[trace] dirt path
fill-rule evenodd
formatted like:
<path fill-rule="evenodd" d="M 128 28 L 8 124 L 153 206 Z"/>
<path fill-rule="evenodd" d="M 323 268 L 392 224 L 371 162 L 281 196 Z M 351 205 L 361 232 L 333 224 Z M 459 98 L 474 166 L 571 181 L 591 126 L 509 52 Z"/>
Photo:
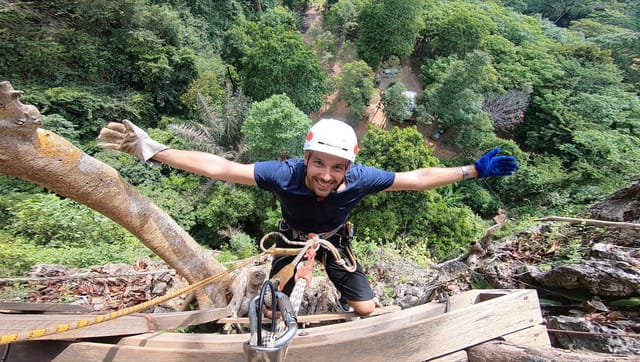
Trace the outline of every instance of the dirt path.
<path fill-rule="evenodd" d="M 376 89 L 369 105 L 366 111 L 366 116 L 367 122 L 355 122 L 355 129 L 359 140 L 363 139 L 370 126 L 377 127 L 389 130 L 393 128 L 394 124 L 388 121 L 384 113 L 384 109 L 380 101 L 382 92 L 391 84 L 395 82 L 402 82 L 408 90 L 417 92 L 418 96 L 422 95 L 423 88 L 419 76 L 412 70 L 411 60 L 408 58 L 402 61 L 400 72 L 394 76 L 380 79 L 380 83 Z M 337 91 L 325 97 L 324 103 L 319 112 L 312 115 L 312 119 L 331 118 L 347 121 L 349 112 L 348 107 L 344 101 L 339 100 L 339 92 Z M 314 2 L 305 12 L 303 16 L 304 42 L 312 46 L 313 40 L 307 30 L 322 19 L 322 7 Z M 334 78 L 341 72 L 345 60 L 337 58 L 331 65 L 329 75 Z M 427 134 L 426 126 L 418 125 L 418 130 L 424 134 Z M 424 141 L 431 146 L 434 146 L 426 136 Z"/>
<path fill-rule="evenodd" d="M 403 61 L 401 70 L 396 76 L 384 78 L 376 89 L 366 112 L 366 118 L 369 122 L 359 122 L 356 131 L 360 140 L 365 135 L 369 125 L 374 126 L 389 130 L 393 127 L 392 123 L 388 121 L 384 113 L 384 108 L 380 101 L 382 92 L 393 82 L 402 82 L 408 90 L 416 91 L 418 95 L 422 94 L 422 84 L 417 76 L 412 70 L 410 60 Z M 325 103 L 322 107 L 317 117 L 320 118 L 333 118 L 341 120 L 346 120 L 350 111 L 344 101 L 338 100 L 340 94 L 336 91 L 325 98 Z M 338 61 L 332 66 L 332 76 L 335 77 L 340 73 L 342 62 Z"/>

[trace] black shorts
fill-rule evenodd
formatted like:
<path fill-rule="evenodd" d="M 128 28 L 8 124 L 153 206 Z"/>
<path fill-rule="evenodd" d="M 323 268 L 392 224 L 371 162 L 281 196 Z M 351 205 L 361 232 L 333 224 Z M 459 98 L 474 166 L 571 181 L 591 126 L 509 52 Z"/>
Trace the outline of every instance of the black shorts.
<path fill-rule="evenodd" d="M 362 266 L 358 263 L 355 271 L 351 272 L 347 271 L 344 267 L 335 263 L 335 258 L 332 252 L 320 247 L 317 252 L 316 259 L 322 262 L 329 278 L 341 295 L 341 297 L 351 301 L 367 301 L 374 298 L 374 294 L 363 270 Z M 271 278 L 284 267 L 292 262 L 295 256 L 276 256 L 273 261 L 269 278 Z M 341 242 L 341 236 L 335 235 L 328 239 L 337 249 L 343 259 L 349 261 L 345 248 L 350 246 Z M 295 285 L 294 276 L 287 283 L 283 289 L 283 293 L 290 295 Z M 298 248 L 298 246 L 293 246 L 288 244 L 283 240 L 279 238 L 276 242 L 276 247 L 281 248 Z M 291 234 L 283 233 L 289 238 Z"/>

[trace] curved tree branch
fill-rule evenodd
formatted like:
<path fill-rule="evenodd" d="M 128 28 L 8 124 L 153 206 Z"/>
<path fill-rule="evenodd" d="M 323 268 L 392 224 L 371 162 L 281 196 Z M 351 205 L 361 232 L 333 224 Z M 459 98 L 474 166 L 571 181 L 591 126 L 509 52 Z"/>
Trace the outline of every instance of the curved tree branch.
<path fill-rule="evenodd" d="M 36 107 L 22 104 L 19 99 L 22 93 L 13 89 L 9 82 L 3 80 L 0 84 L 0 172 L 36 183 L 62 196 L 68 197 L 93 209 L 108 217 L 129 231 L 191 283 L 196 282 L 226 269 L 203 249 L 168 215 L 138 192 L 120 176 L 115 169 L 88 155 L 63 138 L 52 132 L 40 128 L 40 114 Z M 221 287 L 209 286 L 206 291 L 198 290 L 196 294 L 200 308 L 227 304 Z"/>

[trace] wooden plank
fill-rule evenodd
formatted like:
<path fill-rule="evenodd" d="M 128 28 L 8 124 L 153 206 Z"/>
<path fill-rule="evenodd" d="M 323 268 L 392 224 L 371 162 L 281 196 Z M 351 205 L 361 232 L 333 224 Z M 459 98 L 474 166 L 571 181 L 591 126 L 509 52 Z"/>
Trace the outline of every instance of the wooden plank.
<path fill-rule="evenodd" d="M 532 290 L 506 291 L 476 293 L 476 299 L 484 301 L 443 314 L 444 305 L 431 303 L 397 312 L 351 322 L 305 329 L 291 341 L 286 360 L 304 360 L 308 362 L 334 360 L 365 361 L 369 362 L 394 360 L 411 361 L 421 361 L 444 356 L 484 342 L 540 324 L 542 320 L 536 292 Z M 57 360 L 103 360 L 108 357 L 109 361 L 127 361 L 143 355 L 154 362 L 182 360 L 197 361 L 203 360 L 246 361 L 242 346 L 249 338 L 248 334 L 226 335 L 157 333 L 120 339 L 119 345 L 82 342 L 72 344 L 59 354 Z M 452 305 L 462 305 L 456 301 Z"/>
<path fill-rule="evenodd" d="M 299 329 L 298 336 L 294 338 L 291 344 L 307 344 L 317 338 L 322 340 L 327 335 L 356 333 L 363 335 L 370 333 L 379 332 L 381 328 L 392 327 L 405 324 L 411 321 L 419 321 L 444 314 L 445 304 L 429 303 L 394 313 L 383 314 L 374 318 L 365 318 L 354 321 L 304 329 Z M 161 333 L 138 335 L 123 338 L 119 341 L 118 345 L 134 345 L 170 348 L 203 348 L 208 349 L 221 347 L 224 348 L 231 348 L 243 353 L 242 344 L 249 339 L 249 334 L 216 335 L 210 334 L 193 334 Z M 314 335 L 310 340 L 304 336 Z"/>
<path fill-rule="evenodd" d="M 534 325 L 534 326 L 509 334 L 502 336 L 501 339 L 510 344 L 527 347 L 532 347 L 547 348 L 551 347 L 551 343 L 547 329 L 544 325 Z"/>
<path fill-rule="evenodd" d="M 66 304 L 50 303 L 20 303 L 0 302 L 0 312 L 4 311 L 9 312 L 28 312 L 35 313 L 33 312 L 48 313 L 54 312 L 61 313 L 88 313 L 93 312 L 93 309 L 87 306 Z"/>
<path fill-rule="evenodd" d="M 128 335 L 153 332 L 161 330 L 174 330 L 178 328 L 210 322 L 230 315 L 228 308 L 218 308 L 205 310 L 183 312 L 155 313 L 148 314 L 140 313 L 132 314 L 89 326 L 60 333 L 43 336 L 38 340 L 51 339 L 91 338 L 95 337 Z M 37 329 L 54 328 L 63 324 L 71 324 L 83 319 L 93 320 L 98 314 L 84 314 L 80 315 L 66 314 L 1 314 L 0 319 L 0 335 L 26 332 Z"/>
<path fill-rule="evenodd" d="M 242 350 L 242 346 L 240 346 L 240 351 L 230 351 L 216 350 L 214 354 L 213 352 L 205 349 L 169 349 L 158 347 L 120 346 L 86 342 L 76 343 L 70 345 L 50 361 L 57 362 L 96 361 L 124 362 L 139 361 L 168 362 L 184 361 L 195 362 L 209 362 L 213 361 L 236 362 L 246 362 L 247 358 Z M 291 359 L 287 356 L 287 361 L 298 361 L 295 359 Z"/>
<path fill-rule="evenodd" d="M 534 326 L 512 333 L 500 337 L 499 340 L 503 340 L 509 344 L 524 347 L 547 348 L 552 348 L 546 327 L 543 325 L 534 325 Z M 469 360 L 467 350 L 463 350 L 429 360 L 431 362 L 466 362 Z"/>
<path fill-rule="evenodd" d="M 297 316 L 298 323 L 306 324 L 313 323 L 318 323 L 328 321 L 351 320 L 358 318 L 368 318 L 402 310 L 400 306 L 387 306 L 389 307 L 376 308 L 372 314 L 363 317 L 354 312 L 327 313 L 311 315 L 303 315 Z M 249 317 L 228 317 L 226 318 L 222 318 L 216 321 L 216 323 L 221 324 L 235 323 L 236 324 L 249 324 Z M 264 323 L 270 323 L 269 319 L 265 318 Z"/>
<path fill-rule="evenodd" d="M 43 362 L 50 361 L 60 353 L 64 352 L 64 349 L 72 343 L 71 341 L 45 340 L 41 341 L 37 340 L 32 340 L 4 345 L 0 345 L 0 356 L 2 356 L 2 361 L 11 362 Z"/>
<path fill-rule="evenodd" d="M 467 362 L 468 360 L 468 356 L 465 350 L 461 351 L 460 351 L 445 355 L 434 359 L 430 359 L 429 362 Z"/>
<path fill-rule="evenodd" d="M 294 338 L 288 353 L 292 360 L 303 359 L 307 361 L 324 361 L 326 356 L 336 355 L 340 359 L 354 361 L 387 361 L 395 356 L 402 356 L 402 361 L 421 361 L 442 356 L 465 348 L 542 322 L 536 291 L 523 290 L 492 299 L 464 308 L 424 320 L 404 320 L 397 324 L 380 325 L 376 332 L 370 328 L 361 331 L 353 330 L 341 333 L 336 329 L 332 335 L 322 335 L 323 340 L 314 339 L 313 329 L 309 329 L 309 336 Z M 306 342 L 310 344 L 304 348 L 295 348 Z M 363 351 L 376 351 L 373 353 L 362 354 Z M 361 322 L 374 321 L 370 319 Z"/>

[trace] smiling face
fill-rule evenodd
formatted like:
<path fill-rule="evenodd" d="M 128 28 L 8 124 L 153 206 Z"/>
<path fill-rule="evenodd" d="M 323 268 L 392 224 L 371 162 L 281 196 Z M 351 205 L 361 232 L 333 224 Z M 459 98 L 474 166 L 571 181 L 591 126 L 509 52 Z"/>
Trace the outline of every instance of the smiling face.
<path fill-rule="evenodd" d="M 332 191 L 337 190 L 340 186 L 344 187 L 344 178 L 350 162 L 343 158 L 318 151 L 309 151 L 305 153 L 305 161 L 306 169 L 305 184 L 310 191 L 314 192 L 319 197 L 327 197 Z"/>

